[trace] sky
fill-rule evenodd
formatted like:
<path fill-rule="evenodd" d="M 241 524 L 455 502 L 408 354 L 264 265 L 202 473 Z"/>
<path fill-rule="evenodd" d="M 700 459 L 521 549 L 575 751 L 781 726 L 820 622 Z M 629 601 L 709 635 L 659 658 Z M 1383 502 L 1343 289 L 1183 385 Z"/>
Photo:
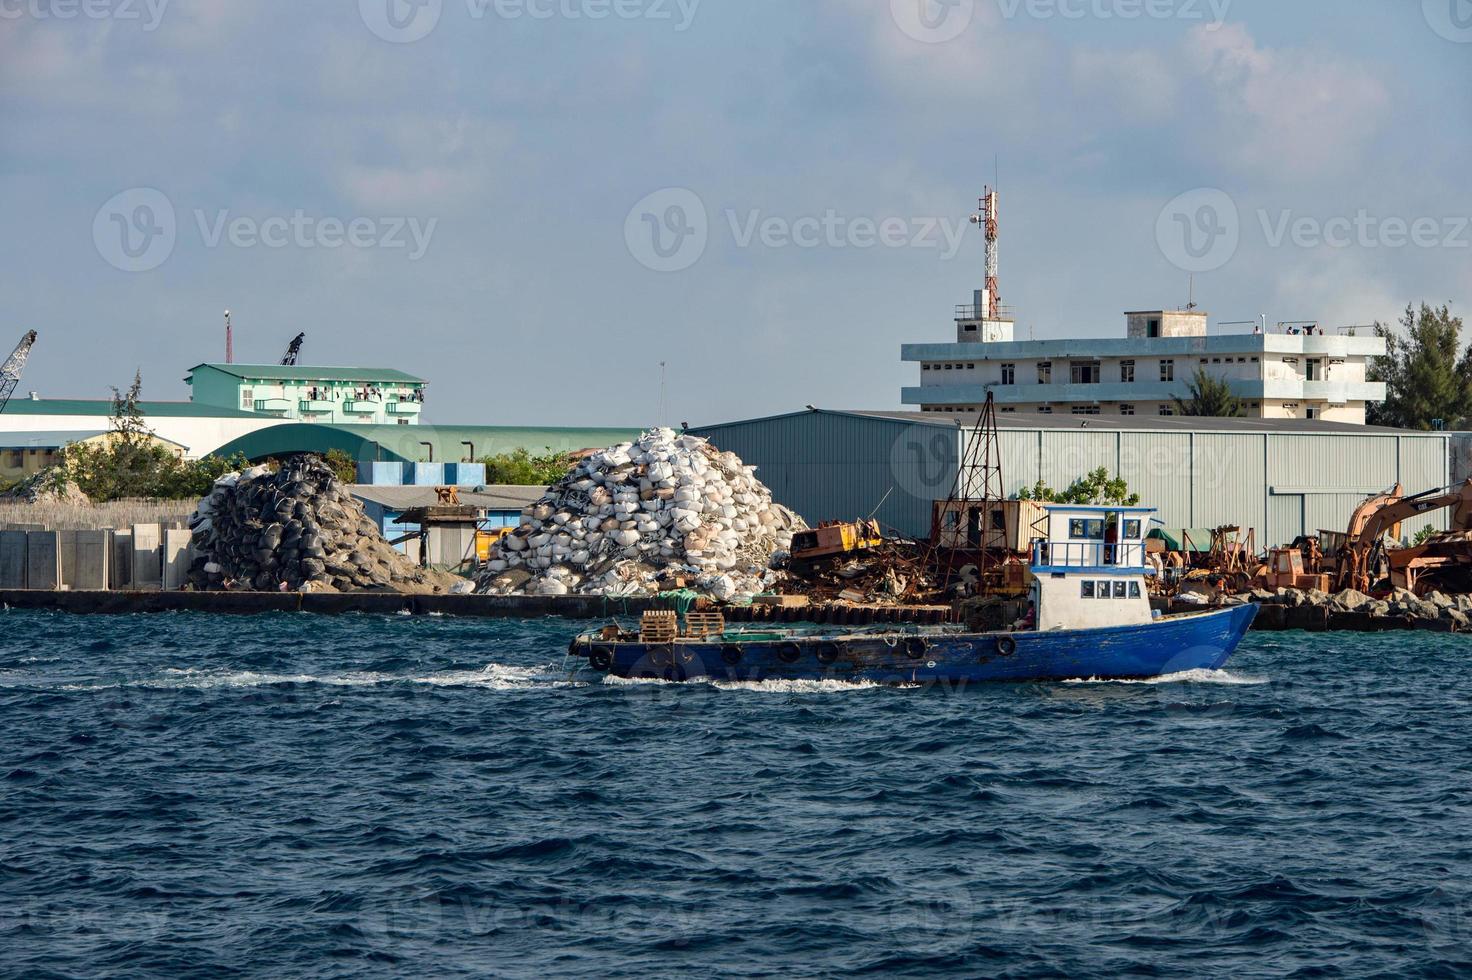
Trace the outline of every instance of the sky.
<path fill-rule="evenodd" d="M 1317 320 L 1329 327 L 1395 320 L 1408 303 L 1447 303 L 1465 316 L 1472 288 L 1472 0 L 442 0 L 0 0 L 0 311 L 11 335 L 41 334 L 20 387 L 48 397 L 105 397 L 141 369 L 145 398 L 187 399 L 186 369 L 224 358 L 223 310 L 232 310 L 237 361 L 276 363 L 296 332 L 306 331 L 303 364 L 399 367 L 430 380 L 425 419 L 440 424 L 617 426 L 717 422 L 816 407 L 892 409 L 920 370 L 899 360 L 901 344 L 954 340 L 953 309 L 982 284 L 984 240 L 968 221 L 986 184 L 1000 186 L 1002 301 L 1016 310 L 1019 338 L 1113 337 L 1123 333 L 1123 310 L 1182 306 L 1192 294 L 1213 322 Z"/>

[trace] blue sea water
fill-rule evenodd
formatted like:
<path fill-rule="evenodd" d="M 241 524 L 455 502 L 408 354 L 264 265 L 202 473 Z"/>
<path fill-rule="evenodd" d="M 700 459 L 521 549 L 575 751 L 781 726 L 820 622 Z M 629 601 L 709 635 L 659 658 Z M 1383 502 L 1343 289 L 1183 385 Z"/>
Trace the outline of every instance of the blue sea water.
<path fill-rule="evenodd" d="M 1457 976 L 1472 970 L 1472 639 L 1424 634 L 1254 634 L 1227 671 L 1154 682 L 899 689 L 818 683 L 724 686 L 614 683 L 565 672 L 563 650 L 578 624 L 358 617 L 82 616 L 10 611 L 0 623 L 0 971 L 9 976 L 820 976 L 841 975 Z"/>

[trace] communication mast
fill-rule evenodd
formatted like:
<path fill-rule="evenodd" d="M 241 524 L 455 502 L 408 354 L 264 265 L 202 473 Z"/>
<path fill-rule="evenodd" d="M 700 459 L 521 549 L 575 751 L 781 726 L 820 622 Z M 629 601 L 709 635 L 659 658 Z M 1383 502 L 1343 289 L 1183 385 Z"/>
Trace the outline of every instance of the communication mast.
<path fill-rule="evenodd" d="M 971 221 L 983 228 L 985 236 L 985 281 L 986 303 L 985 318 L 994 321 L 1000 319 L 1001 307 L 999 292 L 999 264 L 998 247 L 999 239 L 998 194 L 995 188 L 989 186 L 984 188 L 984 194 L 979 203 L 979 213 L 972 216 Z"/>
<path fill-rule="evenodd" d="M 231 322 L 231 315 L 229 310 L 224 310 L 225 328 L 225 361 L 228 365 L 233 363 L 233 340 Z"/>

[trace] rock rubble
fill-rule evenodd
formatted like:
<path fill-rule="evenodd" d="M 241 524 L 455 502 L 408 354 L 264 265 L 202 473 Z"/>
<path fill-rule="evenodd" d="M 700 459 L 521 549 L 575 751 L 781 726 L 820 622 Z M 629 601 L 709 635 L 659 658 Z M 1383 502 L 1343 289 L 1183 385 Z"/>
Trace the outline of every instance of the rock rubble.
<path fill-rule="evenodd" d="M 416 593 L 448 592 L 464 580 L 448 574 L 422 569 L 390 545 L 321 458 L 300 455 L 289 460 L 273 475 L 265 465 L 220 477 L 189 520 L 195 556 L 190 573 L 190 584 L 197 590 L 259 591 L 341 591 L 383 590 Z"/>

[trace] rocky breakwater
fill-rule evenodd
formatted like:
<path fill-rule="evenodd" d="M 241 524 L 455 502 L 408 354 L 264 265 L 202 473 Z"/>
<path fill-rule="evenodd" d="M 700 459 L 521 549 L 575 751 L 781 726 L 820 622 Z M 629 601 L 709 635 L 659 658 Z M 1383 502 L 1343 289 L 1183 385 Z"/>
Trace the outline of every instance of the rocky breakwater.
<path fill-rule="evenodd" d="M 493 594 L 638 596 L 685 587 L 722 601 L 767 591 L 786 576 L 778 569 L 788 556 L 794 531 L 807 527 L 799 516 L 772 501 L 770 492 L 734 453 L 720 451 L 705 439 L 660 428 L 647 431 L 638 441 L 610 447 L 583 460 L 523 515 L 520 526 L 497 544 L 478 581 L 478 591 Z"/>
<path fill-rule="evenodd" d="M 328 466 L 317 457 L 294 457 L 273 474 L 265 465 L 221 477 L 190 518 L 195 556 L 189 576 L 191 586 L 197 590 L 345 592 L 375 590 L 422 594 L 457 591 L 469 587 L 465 579 L 421 568 L 389 544 Z"/>
<path fill-rule="evenodd" d="M 1321 609 L 1330 614 L 1352 614 L 1377 620 L 1440 625 L 1459 632 L 1472 631 L 1472 596 L 1460 594 L 1454 596 L 1435 591 L 1421 597 L 1407 590 L 1397 590 L 1381 599 L 1350 589 L 1332 593 L 1315 590 L 1279 589 L 1274 591 L 1259 589 L 1223 601 L 1228 604 L 1249 601 L 1263 605 L 1296 608 Z"/>

